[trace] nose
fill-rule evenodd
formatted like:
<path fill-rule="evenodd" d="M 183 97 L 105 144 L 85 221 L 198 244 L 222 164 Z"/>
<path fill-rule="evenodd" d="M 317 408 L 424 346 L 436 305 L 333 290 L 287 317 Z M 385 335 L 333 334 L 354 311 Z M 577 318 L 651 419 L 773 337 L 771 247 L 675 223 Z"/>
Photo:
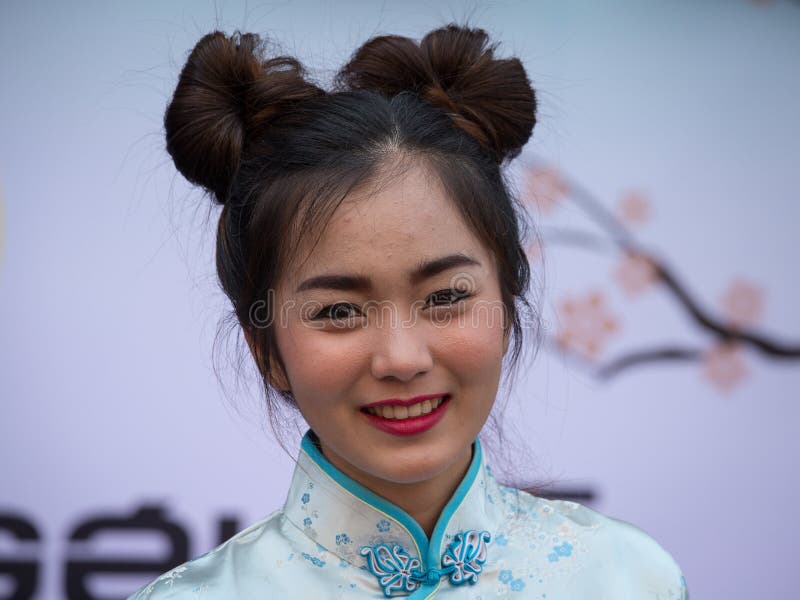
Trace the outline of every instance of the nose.
<path fill-rule="evenodd" d="M 415 377 L 431 370 L 433 366 L 433 358 L 425 332 L 417 324 L 401 323 L 392 323 L 375 329 L 375 335 L 371 363 L 372 375 L 378 379 L 393 378 L 403 382 L 409 381 Z"/>

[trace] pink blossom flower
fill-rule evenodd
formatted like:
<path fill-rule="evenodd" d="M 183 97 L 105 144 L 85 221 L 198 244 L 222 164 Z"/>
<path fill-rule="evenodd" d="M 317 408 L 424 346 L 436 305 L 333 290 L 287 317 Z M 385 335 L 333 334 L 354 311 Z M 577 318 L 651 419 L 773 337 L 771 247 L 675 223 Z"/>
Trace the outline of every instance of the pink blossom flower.
<path fill-rule="evenodd" d="M 598 291 L 590 291 L 586 295 L 576 298 L 567 298 L 562 300 L 559 309 L 560 330 L 556 337 L 556 342 L 563 347 L 573 350 L 583 355 L 587 358 L 593 359 L 599 355 L 607 338 L 619 329 L 619 324 L 617 320 L 609 311 L 602 293 Z"/>
<path fill-rule="evenodd" d="M 737 328 L 741 328 L 751 326 L 757 323 L 762 315 L 764 302 L 764 290 L 756 285 L 743 279 L 736 279 L 729 286 L 721 299 L 722 308 L 725 316 L 731 326 Z"/>
<path fill-rule="evenodd" d="M 569 186 L 557 169 L 549 166 L 535 166 L 527 169 L 523 175 L 524 195 L 526 202 L 535 205 L 542 214 L 550 214 L 569 192 Z"/>
<path fill-rule="evenodd" d="M 527 245 L 524 249 L 527 256 L 528 260 L 531 265 L 537 264 L 541 264 L 544 262 L 543 251 L 540 242 L 534 241 Z"/>
<path fill-rule="evenodd" d="M 643 193 L 636 191 L 628 191 L 620 197 L 619 206 L 619 213 L 622 220 L 629 225 L 635 226 L 644 224 L 649 220 L 651 209 L 650 204 L 646 197 Z"/>
<path fill-rule="evenodd" d="M 640 254 L 632 253 L 625 253 L 613 273 L 613 277 L 622 288 L 630 295 L 637 295 L 654 284 L 657 278 L 657 272 L 655 267 L 649 258 Z"/>
<path fill-rule="evenodd" d="M 737 386 L 749 374 L 740 349 L 737 345 L 728 343 L 719 343 L 704 353 L 703 360 L 703 372 L 705 377 L 716 387 L 724 392 L 728 392 Z"/>

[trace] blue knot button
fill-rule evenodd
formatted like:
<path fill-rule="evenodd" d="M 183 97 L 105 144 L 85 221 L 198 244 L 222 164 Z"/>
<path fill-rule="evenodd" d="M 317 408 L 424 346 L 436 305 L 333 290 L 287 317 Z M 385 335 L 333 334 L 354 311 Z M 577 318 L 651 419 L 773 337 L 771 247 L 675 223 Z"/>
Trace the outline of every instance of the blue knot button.
<path fill-rule="evenodd" d="M 446 574 L 453 585 L 460 585 L 464 583 L 475 584 L 487 558 L 487 545 L 491 539 L 489 531 L 468 530 L 456 534 L 441 557 L 442 568 L 432 568 L 422 572 L 420 559 L 411 557 L 400 545 L 390 546 L 386 544 L 361 547 L 360 554 L 366 557 L 367 565 L 371 573 L 376 576 L 385 596 L 390 597 L 395 592 L 411 592 L 418 588 L 420 584 L 435 585 Z"/>
<path fill-rule="evenodd" d="M 435 585 L 439 580 L 444 573 L 438 569 L 430 569 L 425 573 L 419 575 L 421 581 L 428 585 Z"/>

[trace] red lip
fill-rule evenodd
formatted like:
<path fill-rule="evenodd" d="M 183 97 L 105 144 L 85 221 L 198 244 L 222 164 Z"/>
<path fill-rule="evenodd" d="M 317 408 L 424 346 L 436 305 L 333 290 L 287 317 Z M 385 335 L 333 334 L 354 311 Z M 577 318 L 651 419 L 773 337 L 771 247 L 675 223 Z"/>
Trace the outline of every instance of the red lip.
<path fill-rule="evenodd" d="M 408 406 L 427 400 L 447 396 L 444 392 L 437 394 L 433 394 L 418 396 L 407 400 L 396 398 L 392 398 L 379 401 L 362 406 L 362 408 L 372 407 L 385 405 Z"/>
<path fill-rule="evenodd" d="M 430 429 L 442 419 L 450 403 L 450 395 L 445 395 L 444 399 L 440 405 L 430 413 L 404 419 L 388 419 L 371 414 L 363 409 L 362 412 L 371 424 L 382 431 L 399 436 L 408 436 L 421 433 Z M 435 398 L 440 396 L 426 396 L 420 398 L 426 399 Z M 384 401 L 384 403 L 392 403 L 392 401 Z"/>

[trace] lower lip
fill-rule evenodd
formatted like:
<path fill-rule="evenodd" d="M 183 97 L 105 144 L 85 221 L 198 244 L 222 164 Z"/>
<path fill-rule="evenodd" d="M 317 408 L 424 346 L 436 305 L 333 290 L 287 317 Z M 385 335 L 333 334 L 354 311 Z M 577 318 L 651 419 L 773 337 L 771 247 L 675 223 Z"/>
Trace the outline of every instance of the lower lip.
<path fill-rule="evenodd" d="M 435 409 L 429 413 L 401 420 L 384 418 L 362 411 L 372 425 L 385 432 L 401 436 L 407 436 L 419 434 L 430 429 L 443 418 L 449 404 L 450 396 L 446 396 L 441 404 Z"/>

